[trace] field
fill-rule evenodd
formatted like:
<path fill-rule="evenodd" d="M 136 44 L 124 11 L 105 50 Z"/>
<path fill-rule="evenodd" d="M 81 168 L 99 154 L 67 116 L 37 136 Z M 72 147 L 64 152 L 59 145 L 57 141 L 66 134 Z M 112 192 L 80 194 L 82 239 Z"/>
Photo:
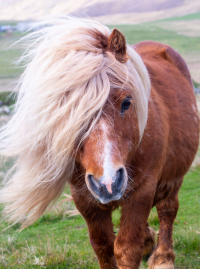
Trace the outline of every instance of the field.
<path fill-rule="evenodd" d="M 71 217 L 65 212 L 74 209 L 73 202 L 60 202 L 66 197 L 62 196 L 54 207 L 35 223 L 28 228 L 19 233 L 19 226 L 15 225 L 7 230 L 8 224 L 3 221 L 0 222 L 0 268 L 55 268 L 92 269 L 99 268 L 97 259 L 90 245 L 86 223 L 80 215 Z M 116 25 L 110 27 L 116 27 L 123 32 L 126 36 L 128 43 L 133 44 L 145 40 L 153 40 L 169 44 L 179 52 L 184 58 L 188 65 L 194 81 L 200 84 L 200 34 L 196 21 L 200 22 L 200 13 L 192 15 L 137 25 Z M 184 182 L 179 194 L 180 208 L 174 226 L 174 247 L 176 255 L 176 269 L 200 269 L 200 174 L 199 157 L 197 156 L 195 163 L 185 177 Z M 15 79 L 21 72 L 23 68 L 15 68 L 11 66 L 11 62 L 20 55 L 22 51 L 20 45 L 15 45 L 8 50 L 8 45 L 20 38 L 20 34 L 12 35 L 6 35 L 4 34 L 0 36 L 0 92 L 8 91 L 13 87 Z M 153 208 L 149 218 L 150 225 L 158 232 L 159 224 L 155 208 Z M 113 213 L 114 230 L 117 234 L 119 228 L 120 208 Z M 2 165 L 0 173 L 0 181 L 4 178 L 6 172 L 11 165 L 9 161 L 4 165 Z M 8 116 L 2 114 L 0 118 L 1 123 L 7 120 Z M 147 268 L 147 264 L 143 262 L 140 269 Z M 200 97 L 197 95 L 198 104 L 200 104 Z M 67 186 L 65 192 L 69 194 L 69 189 Z M 2 95 L 5 100 L 5 94 L 0 94 L 0 100 Z M 193 28 L 189 30 L 185 26 Z M 193 27 L 195 24 L 197 28 Z"/>

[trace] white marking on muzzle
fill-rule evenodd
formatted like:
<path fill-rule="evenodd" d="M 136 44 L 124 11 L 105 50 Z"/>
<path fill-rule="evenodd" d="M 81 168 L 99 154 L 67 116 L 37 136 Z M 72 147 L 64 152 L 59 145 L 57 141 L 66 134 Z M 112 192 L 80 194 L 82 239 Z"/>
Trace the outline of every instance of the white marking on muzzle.
<path fill-rule="evenodd" d="M 111 193 L 112 193 L 112 187 L 113 179 L 115 176 L 115 169 L 113 169 L 112 156 L 112 144 L 108 139 L 108 127 L 104 121 L 103 121 L 100 126 L 100 127 L 103 131 L 103 138 L 102 136 L 103 143 L 99 143 L 105 148 L 103 148 L 101 156 L 99 156 L 100 159 L 103 164 L 103 170 L 102 183 L 105 184 L 106 187 L 108 192 Z"/>

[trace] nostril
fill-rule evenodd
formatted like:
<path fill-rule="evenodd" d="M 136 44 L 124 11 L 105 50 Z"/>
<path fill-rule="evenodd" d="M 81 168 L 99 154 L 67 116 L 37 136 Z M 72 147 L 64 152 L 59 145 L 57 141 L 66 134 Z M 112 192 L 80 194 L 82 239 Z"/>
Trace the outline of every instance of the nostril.
<path fill-rule="evenodd" d="M 89 182 L 91 182 L 93 179 L 93 175 L 89 174 L 87 176 Z"/>
<path fill-rule="evenodd" d="M 118 190 L 122 190 L 121 189 L 123 185 L 125 172 L 124 173 L 124 168 L 120 168 L 117 172 L 116 179 L 116 185 Z"/>
<path fill-rule="evenodd" d="M 95 193 L 99 194 L 99 186 L 98 182 L 97 182 L 92 174 L 88 174 L 87 176 L 89 184 L 91 188 Z"/>
<path fill-rule="evenodd" d="M 117 177 L 119 178 L 123 178 L 124 176 L 124 170 L 125 169 L 121 168 L 117 171 Z"/>

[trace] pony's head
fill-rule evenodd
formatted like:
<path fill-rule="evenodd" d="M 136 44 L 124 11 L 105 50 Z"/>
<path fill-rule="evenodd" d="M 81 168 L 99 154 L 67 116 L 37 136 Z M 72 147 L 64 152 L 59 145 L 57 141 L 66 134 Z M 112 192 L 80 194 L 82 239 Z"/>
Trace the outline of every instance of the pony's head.
<path fill-rule="evenodd" d="M 85 180 L 88 188 L 94 197 L 104 204 L 114 200 L 119 200 L 127 186 L 128 175 L 127 174 L 126 167 L 130 162 L 130 158 L 134 153 L 139 142 L 139 130 L 133 97 L 131 96 L 129 91 L 121 89 L 120 90 L 112 89 L 102 111 L 103 113 L 98 122 L 89 135 L 83 143 L 77 155 L 79 161 L 85 170 Z"/>
<path fill-rule="evenodd" d="M 27 218 L 27 224 L 37 219 L 45 210 L 50 203 L 60 196 L 66 183 L 70 181 L 73 174 L 75 163 L 79 162 L 85 170 L 85 180 L 89 190 L 102 204 L 120 198 L 126 187 L 128 178 L 126 170 L 126 166 L 141 140 L 147 120 L 148 110 L 148 101 L 150 90 L 150 83 L 148 73 L 140 57 L 134 49 L 127 45 L 124 36 L 115 28 L 111 34 L 109 29 L 97 22 L 69 17 L 54 20 L 49 23 L 45 22 L 43 26 L 39 31 L 31 33 L 28 38 L 30 42 L 26 52 L 21 59 L 29 61 L 19 83 L 20 89 L 15 113 L 11 121 L 1 130 L 0 154 L 6 156 L 17 157 L 14 172 L 1 192 L 0 201 L 7 204 L 5 212 L 9 214 L 11 220 L 19 220 L 22 216 Z"/>

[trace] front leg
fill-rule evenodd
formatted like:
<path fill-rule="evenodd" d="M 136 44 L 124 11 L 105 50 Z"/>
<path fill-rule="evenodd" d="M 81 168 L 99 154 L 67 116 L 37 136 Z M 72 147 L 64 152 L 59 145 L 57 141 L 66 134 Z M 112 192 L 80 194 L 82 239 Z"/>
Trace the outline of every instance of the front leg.
<path fill-rule="evenodd" d="M 112 213 L 111 209 L 103 210 L 97 205 L 93 203 L 87 198 L 91 196 L 89 192 L 88 195 L 83 194 L 76 189 L 75 191 L 71 185 L 71 192 L 75 203 L 77 208 L 85 219 L 87 223 L 89 232 L 90 242 L 98 258 L 99 264 L 101 269 L 117 269 L 116 263 L 114 255 L 114 245 L 115 235 L 113 231 L 113 227 L 111 215 Z"/>
<path fill-rule="evenodd" d="M 117 268 L 115 259 L 114 254 L 114 245 L 115 235 L 113 231 L 113 226 L 111 218 L 111 211 L 107 211 L 101 210 L 93 214 L 92 220 L 91 218 L 86 219 L 88 225 L 90 240 L 90 242 L 98 258 L 99 264 L 100 264 L 100 268 L 105 269 L 115 269 Z"/>
<path fill-rule="evenodd" d="M 120 230 L 115 241 L 114 250 L 117 263 L 119 269 L 138 269 L 140 265 L 143 255 L 144 245 L 145 231 L 148 217 L 152 206 L 153 200 L 154 191 L 148 188 L 148 192 L 144 186 L 144 189 L 135 191 L 132 196 L 122 208 L 122 213 L 120 226 Z"/>

